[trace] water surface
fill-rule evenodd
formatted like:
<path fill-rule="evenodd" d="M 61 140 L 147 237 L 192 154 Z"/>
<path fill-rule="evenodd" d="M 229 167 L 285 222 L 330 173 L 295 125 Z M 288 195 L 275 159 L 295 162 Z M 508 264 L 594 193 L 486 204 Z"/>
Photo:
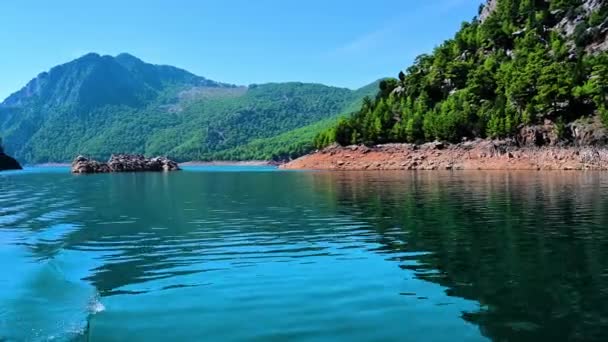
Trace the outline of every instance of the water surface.
<path fill-rule="evenodd" d="M 515 341 L 606 340 L 608 325 L 608 176 L 600 173 L 498 172 L 354 172 L 350 173 L 286 172 L 256 167 L 191 167 L 177 174 L 123 174 L 74 176 L 62 168 L 37 168 L 0 175 L 0 341 L 86 340 L 91 341 L 161 341 L 165 340 L 262 341 Z"/>

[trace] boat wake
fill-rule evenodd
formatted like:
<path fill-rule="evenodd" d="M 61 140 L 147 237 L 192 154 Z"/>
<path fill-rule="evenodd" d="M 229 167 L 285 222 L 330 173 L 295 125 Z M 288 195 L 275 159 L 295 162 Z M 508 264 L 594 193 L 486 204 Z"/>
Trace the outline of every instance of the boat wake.
<path fill-rule="evenodd" d="M 21 281 L 9 283 L 10 289 L 6 289 L 0 298 L 0 307 L 4 307 L 0 314 L 0 341 L 6 340 L 11 341 L 87 341 L 89 322 L 94 315 L 104 311 L 106 307 L 101 303 L 99 294 L 93 286 L 86 282 L 66 275 L 65 264 L 58 260 L 52 259 L 42 263 L 25 265 L 25 275 L 20 275 Z"/>
<path fill-rule="evenodd" d="M 105 311 L 105 306 L 99 301 L 98 297 L 89 305 L 90 312 L 92 315 Z"/>

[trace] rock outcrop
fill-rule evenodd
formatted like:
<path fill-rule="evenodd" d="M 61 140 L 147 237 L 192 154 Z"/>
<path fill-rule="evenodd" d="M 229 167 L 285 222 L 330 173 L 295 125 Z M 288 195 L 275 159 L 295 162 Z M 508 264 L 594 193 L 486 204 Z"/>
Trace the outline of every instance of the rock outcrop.
<path fill-rule="evenodd" d="M 498 2 L 498 0 L 487 0 L 486 4 L 482 7 L 478 17 L 479 21 L 483 23 L 495 10 L 497 6 Z"/>
<path fill-rule="evenodd" d="M 588 20 L 592 13 L 599 13 L 606 0 L 582 0 L 578 6 L 574 6 L 570 12 L 557 23 L 551 27 L 545 28 L 560 32 L 564 37 L 568 38 L 572 53 L 576 52 L 573 40 L 577 29 L 583 31 L 586 36 L 585 51 L 591 54 L 601 53 L 608 50 L 608 21 L 604 21 L 594 26 L 587 25 Z M 480 8 L 478 18 L 479 22 L 483 23 L 498 9 L 499 0 L 487 0 Z M 559 10 L 552 13 L 560 14 Z"/>
<path fill-rule="evenodd" d="M 111 156 L 107 163 L 104 163 L 81 156 L 76 157 L 72 163 L 72 173 L 98 173 L 121 172 L 151 172 L 176 171 L 180 170 L 178 163 L 165 157 L 146 158 L 141 155 L 136 155 L 120 154 Z"/>
<path fill-rule="evenodd" d="M 575 146 L 608 146 L 608 130 L 599 117 L 595 116 L 590 118 L 582 118 L 571 123 L 567 127 L 568 136 Z"/>
<path fill-rule="evenodd" d="M 550 120 L 545 119 L 543 124 L 522 126 L 514 137 L 518 145 L 522 147 L 561 146 L 595 146 L 597 147 L 608 146 L 608 130 L 597 115 L 592 117 L 583 117 L 566 125 L 559 126 Z"/>
<path fill-rule="evenodd" d="M 13 158 L 5 154 L 0 147 L 0 171 L 7 170 L 21 170 L 22 168 L 20 164 Z"/>
<path fill-rule="evenodd" d="M 556 145 L 561 141 L 555 124 L 549 120 L 545 120 L 543 124 L 523 126 L 519 130 L 518 134 L 515 135 L 515 139 L 520 146 L 540 146 L 549 145 L 551 146 Z"/>

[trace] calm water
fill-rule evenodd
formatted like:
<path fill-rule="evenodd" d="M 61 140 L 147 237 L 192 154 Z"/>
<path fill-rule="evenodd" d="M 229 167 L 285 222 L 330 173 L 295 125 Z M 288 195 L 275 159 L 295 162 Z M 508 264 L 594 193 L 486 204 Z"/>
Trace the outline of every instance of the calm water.
<path fill-rule="evenodd" d="M 64 169 L 38 169 L 0 174 L 0 341 L 165 341 L 490 341 L 525 341 L 608 340 L 608 173 L 511 173 L 495 172 L 363 173 L 282 172 L 266 168 L 191 168 L 181 173 L 72 176 Z"/>

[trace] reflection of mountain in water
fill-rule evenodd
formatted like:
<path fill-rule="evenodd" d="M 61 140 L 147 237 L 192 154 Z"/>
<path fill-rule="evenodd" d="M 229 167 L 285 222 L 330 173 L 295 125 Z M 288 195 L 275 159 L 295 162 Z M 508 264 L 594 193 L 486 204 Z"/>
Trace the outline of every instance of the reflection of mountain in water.
<path fill-rule="evenodd" d="M 419 257 L 417 266 L 402 266 L 415 270 L 420 278 L 447 286 L 448 294 L 478 301 L 482 304 L 482 311 L 464 313 L 462 318 L 480 325 L 484 334 L 498 341 L 604 340 L 608 325 L 608 202 L 606 195 L 608 175 L 593 173 L 528 173 L 477 172 L 448 174 L 429 173 L 407 174 L 388 174 L 350 173 L 315 176 L 315 190 L 330 192 L 340 206 L 339 212 L 356 212 L 358 217 L 370 223 L 380 236 L 385 248 L 397 251 L 431 251 Z"/>

